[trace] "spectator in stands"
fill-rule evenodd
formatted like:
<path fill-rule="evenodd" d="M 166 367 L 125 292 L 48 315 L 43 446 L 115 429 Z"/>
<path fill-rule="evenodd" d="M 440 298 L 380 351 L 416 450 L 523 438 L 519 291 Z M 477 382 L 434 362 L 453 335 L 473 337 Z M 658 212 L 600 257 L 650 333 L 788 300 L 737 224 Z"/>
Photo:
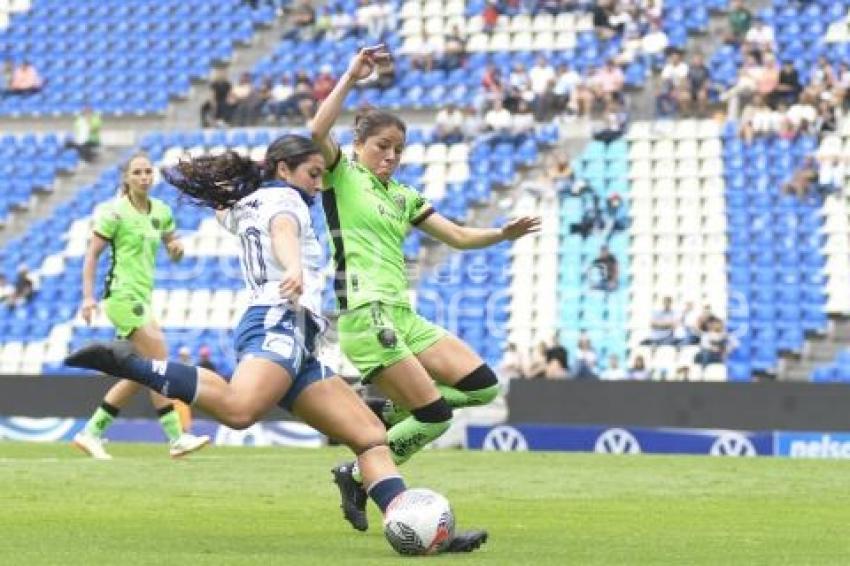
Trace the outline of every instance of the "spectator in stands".
<path fill-rule="evenodd" d="M 435 119 L 436 127 L 436 134 L 437 140 L 443 143 L 450 144 L 458 143 L 464 140 L 463 132 L 464 114 L 455 104 L 451 103 L 442 108 L 437 114 Z"/>
<path fill-rule="evenodd" d="M 702 334 L 700 341 L 700 350 L 697 354 L 694 361 L 703 366 L 715 363 L 724 363 L 729 353 L 735 349 L 736 343 L 734 336 L 730 335 L 726 332 L 725 326 L 722 320 L 715 318 L 710 323 L 707 331 Z"/>
<path fill-rule="evenodd" d="M 803 163 L 795 172 L 790 181 L 783 185 L 783 193 L 792 194 L 803 200 L 813 194 L 825 196 L 841 189 L 844 185 L 845 169 L 841 156 L 819 156 L 809 155 L 804 159 Z"/>
<path fill-rule="evenodd" d="M 535 100 L 544 94 L 551 82 L 552 84 L 556 77 L 555 69 L 549 63 L 546 57 L 538 56 L 533 67 L 529 70 L 528 75 L 530 82 L 530 88 Z"/>
<path fill-rule="evenodd" d="M 572 193 L 576 180 L 574 172 L 567 157 L 557 157 L 549 169 L 547 175 L 553 187 L 557 193 Z"/>
<path fill-rule="evenodd" d="M 752 143 L 756 136 L 767 136 L 778 133 L 783 117 L 768 106 L 764 97 L 760 94 L 756 94 L 751 103 L 746 106 L 741 114 L 739 133 L 742 139 L 748 144 Z"/>
<path fill-rule="evenodd" d="M 33 297 L 35 290 L 33 279 L 26 264 L 20 264 L 14 286 L 13 293 L 10 298 L 8 304 L 11 307 L 21 306 L 29 302 Z"/>
<path fill-rule="evenodd" d="M 484 90 L 484 103 L 481 107 L 485 106 L 493 101 L 497 99 L 503 102 L 505 95 L 505 88 L 500 69 L 490 62 L 485 68 L 482 75 L 481 84 Z"/>
<path fill-rule="evenodd" d="M 487 131 L 492 132 L 498 137 L 510 137 L 513 122 L 511 114 L 503 105 L 501 100 L 497 99 L 492 101 L 491 109 L 485 114 L 484 121 Z"/>
<path fill-rule="evenodd" d="M 682 345 L 694 345 L 699 343 L 700 330 L 698 325 L 699 319 L 699 313 L 696 309 L 693 301 L 687 301 L 677 316 L 677 323 L 674 335 L 677 344 Z"/>
<path fill-rule="evenodd" d="M 713 312 L 711 305 L 706 303 L 703 307 L 702 311 L 697 319 L 697 327 L 698 327 L 700 336 L 704 333 L 708 331 L 710 324 L 715 320 L 720 320 Z"/>
<path fill-rule="evenodd" d="M 8 94 L 9 94 L 13 73 L 13 63 L 7 59 L 0 70 L 0 100 Z"/>
<path fill-rule="evenodd" d="M 254 88 L 251 82 L 250 76 L 246 73 L 242 78 L 239 85 L 234 89 L 239 101 L 236 106 L 233 117 L 233 124 L 240 127 L 256 125 L 262 115 L 265 108 L 272 96 L 272 87 L 270 78 L 264 79 L 260 88 Z"/>
<path fill-rule="evenodd" d="M 297 110 L 292 98 L 295 93 L 290 75 L 284 74 L 278 83 L 272 88 L 271 95 L 268 105 L 268 111 L 275 120 L 280 121 L 287 117 L 296 116 Z"/>
<path fill-rule="evenodd" d="M 554 92 L 558 99 L 559 111 L 570 111 L 581 116 L 590 113 L 593 103 L 593 93 L 586 85 L 584 80 L 578 72 L 567 64 L 563 64 L 558 67 Z"/>
<path fill-rule="evenodd" d="M 644 55 L 648 56 L 654 68 L 657 68 L 657 62 L 661 60 L 669 45 L 669 40 L 667 35 L 659 23 L 653 22 L 649 25 L 649 30 L 641 39 L 641 51 Z"/>
<path fill-rule="evenodd" d="M 10 305 L 14 294 L 14 288 L 8 281 L 5 275 L 0 274 L 0 304 Z"/>
<path fill-rule="evenodd" d="M 233 114 L 231 120 L 232 124 L 238 126 L 246 126 L 245 117 L 248 113 L 248 108 L 252 103 L 250 99 L 254 91 L 251 74 L 244 71 L 241 75 L 236 85 L 232 88 L 230 93 L 233 106 Z"/>
<path fill-rule="evenodd" d="M 777 64 L 775 57 L 770 51 L 762 55 L 762 71 L 759 75 L 756 84 L 756 93 L 760 95 L 767 104 L 779 84 L 780 69 Z"/>
<path fill-rule="evenodd" d="M 836 78 L 836 83 L 833 90 L 833 100 L 837 109 L 842 109 L 846 111 L 848 99 L 847 94 L 850 89 L 850 66 L 845 62 L 840 62 Z"/>
<path fill-rule="evenodd" d="M 509 75 L 508 82 L 508 88 L 504 97 L 504 106 L 511 112 L 515 112 L 518 107 L 520 100 L 530 101 L 533 100 L 534 95 L 531 89 L 531 80 L 528 72 L 522 63 L 515 63 Z"/>
<path fill-rule="evenodd" d="M 290 11 L 290 20 L 291 30 L 284 36 L 288 39 L 300 39 L 306 41 L 312 40 L 316 33 L 315 27 L 316 21 L 316 15 L 315 10 L 310 0 L 296 0 L 295 4 Z"/>
<path fill-rule="evenodd" d="M 626 379 L 628 375 L 625 369 L 620 366 L 618 355 L 613 353 L 608 355 L 608 363 L 606 369 L 601 372 L 600 377 L 601 380 L 610 380 L 617 381 Z"/>
<path fill-rule="evenodd" d="M 217 371 L 216 365 L 212 362 L 211 357 L 211 350 L 208 346 L 204 345 L 199 348 L 199 357 L 198 361 L 197 366 L 215 372 Z"/>
<path fill-rule="evenodd" d="M 553 121 L 557 115 L 561 113 L 563 109 L 561 98 L 555 92 L 555 80 L 551 79 L 547 84 L 542 93 L 534 99 L 533 107 L 534 119 L 539 123 L 548 123 Z"/>
<path fill-rule="evenodd" d="M 643 356 L 637 355 L 634 359 L 630 368 L 629 368 L 627 377 L 631 380 L 648 380 L 650 377 L 650 373 L 647 368 Z"/>
<path fill-rule="evenodd" d="M 516 344 L 511 342 L 507 344 L 501 361 L 499 365 L 499 374 L 501 378 L 506 379 L 522 378 L 526 377 L 524 365 L 518 350 Z"/>
<path fill-rule="evenodd" d="M 588 379 L 595 379 L 598 377 L 597 370 L 597 355 L 587 334 L 583 332 L 579 337 L 576 358 L 576 364 L 574 377 L 579 380 Z"/>
<path fill-rule="evenodd" d="M 39 74 L 33 65 L 27 61 L 23 61 L 20 65 L 13 70 L 12 76 L 8 92 L 14 95 L 27 95 L 36 93 L 42 89 L 43 81 Z"/>
<path fill-rule="evenodd" d="M 610 251 L 607 245 L 601 245 L 599 254 L 591 263 L 586 271 L 585 275 L 589 277 L 592 272 L 591 281 L 591 288 L 598 290 L 609 292 L 617 290 L 619 281 L 619 268 L 617 259 Z"/>
<path fill-rule="evenodd" d="M 779 78 L 777 86 L 773 93 L 771 103 L 776 104 L 783 102 L 789 106 L 795 103 L 802 92 L 802 88 L 797 71 L 791 59 L 784 60 L 779 74 Z"/>
<path fill-rule="evenodd" d="M 188 365 L 194 365 L 191 356 L 191 352 L 188 346 L 181 346 L 178 350 L 178 362 Z"/>
<path fill-rule="evenodd" d="M 330 64 L 326 64 L 321 67 L 320 71 L 313 80 L 313 98 L 320 103 L 327 97 L 337 82 L 332 73 L 332 68 Z"/>
<path fill-rule="evenodd" d="M 312 82 L 303 70 L 296 73 L 295 84 L 295 92 L 292 98 L 295 107 L 303 120 L 308 120 L 312 118 L 316 110 L 316 103 L 313 94 Z"/>
<path fill-rule="evenodd" d="M 742 105 L 747 102 L 756 90 L 760 78 L 763 71 L 758 59 L 752 54 L 745 55 L 744 62 L 739 70 L 736 83 L 729 89 L 720 96 L 721 101 L 728 101 L 727 114 L 730 119 L 737 119 Z"/>
<path fill-rule="evenodd" d="M 661 79 L 670 83 L 673 91 L 677 94 L 676 98 L 681 99 L 678 93 L 687 91 L 687 84 L 689 72 L 689 66 L 684 60 L 682 52 L 677 49 L 669 49 L 667 58 L 661 72 Z"/>
<path fill-rule="evenodd" d="M 623 24 L 618 22 L 614 10 L 615 0 L 598 0 L 596 4 L 592 9 L 593 21 L 594 29 L 601 40 L 609 40 L 623 32 Z"/>
<path fill-rule="evenodd" d="M 329 27 L 327 34 L 328 38 L 333 41 L 339 41 L 353 34 L 355 29 L 355 21 L 353 17 L 343 9 L 342 5 L 337 5 L 334 11 L 330 16 Z"/>
<path fill-rule="evenodd" d="M 615 99 L 612 99 L 607 102 L 607 109 L 602 122 L 594 126 L 594 139 L 601 141 L 607 144 L 619 138 L 625 133 L 628 120 L 628 115 L 620 101 Z"/>
<path fill-rule="evenodd" d="M 545 352 L 546 364 L 546 377 L 551 378 L 567 378 L 569 369 L 568 351 L 562 344 L 559 332 L 555 331 Z"/>
<path fill-rule="evenodd" d="M 795 134 L 804 133 L 808 133 L 813 129 L 817 119 L 817 110 L 814 104 L 815 98 L 808 90 L 802 92 L 799 100 L 788 109 L 787 117 Z"/>
<path fill-rule="evenodd" d="M 706 118 L 708 115 L 709 92 L 711 87 L 711 82 L 709 70 L 704 61 L 704 56 L 700 53 L 695 53 L 688 68 L 687 85 L 686 97 L 680 98 L 680 102 L 684 102 L 684 108 L 685 112 L 691 113 L 701 118 Z"/>
<path fill-rule="evenodd" d="M 818 113 L 816 121 L 815 130 L 820 137 L 830 132 L 835 132 L 837 128 L 837 123 L 836 108 L 829 99 L 821 99 L 818 103 Z"/>
<path fill-rule="evenodd" d="M 485 125 L 482 118 L 477 111 L 475 107 L 470 105 L 464 109 L 464 118 L 462 128 L 464 139 L 468 141 L 472 141 L 485 131 Z"/>
<path fill-rule="evenodd" d="M 544 342 L 540 342 L 537 347 L 532 351 L 528 365 L 525 371 L 525 375 L 529 378 L 534 379 L 546 377 L 547 362 L 546 358 L 547 344 Z"/>
<path fill-rule="evenodd" d="M 748 47 L 761 52 L 762 54 L 775 51 L 775 40 L 773 28 L 769 26 L 760 18 L 755 18 L 750 28 L 745 35 L 745 41 Z"/>
<path fill-rule="evenodd" d="M 662 300 L 662 307 L 653 312 L 651 320 L 651 330 L 649 338 L 643 341 L 642 344 L 655 346 L 664 345 L 675 345 L 677 341 L 675 333 L 678 323 L 678 318 L 672 304 L 672 297 L 666 295 Z"/>
<path fill-rule="evenodd" d="M 463 67 L 466 56 L 466 38 L 457 25 L 453 25 L 451 33 L 446 36 L 444 40 L 443 57 L 441 64 L 442 68 L 447 71 L 451 71 Z"/>
<path fill-rule="evenodd" d="M 525 100 L 520 100 L 515 112 L 512 115 L 512 124 L 511 129 L 515 139 L 522 139 L 526 136 L 534 131 L 535 125 L 535 117 L 529 103 Z"/>
<path fill-rule="evenodd" d="M 86 106 L 79 115 L 75 118 L 73 138 L 66 143 L 66 146 L 71 147 L 77 151 L 81 158 L 88 162 L 92 162 L 95 158 L 97 149 L 100 147 L 100 132 L 102 125 L 101 116 L 93 111 L 90 107 Z"/>
<path fill-rule="evenodd" d="M 625 77 L 621 69 L 614 60 L 609 58 L 604 66 L 601 67 L 591 76 L 590 83 L 596 101 L 600 101 L 604 104 L 620 98 L 625 82 Z"/>
<path fill-rule="evenodd" d="M 414 69 L 418 69 L 429 73 L 435 66 L 435 61 L 440 59 L 439 47 L 433 35 L 424 35 L 421 43 L 417 50 L 409 54 L 411 65 Z"/>
<path fill-rule="evenodd" d="M 815 67 L 812 71 L 809 86 L 812 95 L 816 99 L 826 92 L 831 92 L 837 83 L 837 78 L 834 70 L 826 57 L 820 56 Z"/>
<path fill-rule="evenodd" d="M 488 34 L 492 34 L 493 33 L 498 22 L 499 15 L 500 15 L 496 0 L 487 0 L 482 11 L 483 31 Z"/>
<path fill-rule="evenodd" d="M 232 85 L 228 78 L 225 70 L 220 68 L 214 71 L 212 83 L 210 83 L 211 97 L 205 104 L 206 110 L 202 106 L 202 123 L 208 123 L 211 125 L 222 126 L 231 122 L 234 109 L 234 98 L 232 94 Z M 210 117 L 205 119 L 205 115 Z"/>
<path fill-rule="evenodd" d="M 750 28 L 753 18 L 751 11 L 745 6 L 743 0 L 733 0 L 731 7 L 728 13 L 728 19 L 730 30 L 726 43 L 739 44 L 745 39 L 746 35 Z"/>

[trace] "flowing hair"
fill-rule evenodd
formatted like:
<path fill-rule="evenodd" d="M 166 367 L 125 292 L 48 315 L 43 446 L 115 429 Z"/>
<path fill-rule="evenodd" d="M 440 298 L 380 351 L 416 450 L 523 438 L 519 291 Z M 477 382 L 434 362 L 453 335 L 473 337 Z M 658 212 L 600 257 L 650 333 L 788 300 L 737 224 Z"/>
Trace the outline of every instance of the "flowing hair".
<path fill-rule="evenodd" d="M 182 160 L 175 166 L 161 169 L 163 176 L 167 182 L 175 187 L 194 204 L 220 210 L 230 208 L 240 200 L 254 192 L 265 182 L 276 179 L 278 164 L 282 162 L 292 171 L 312 156 L 321 152 L 318 147 L 310 138 L 294 135 L 285 135 L 275 140 L 267 149 L 263 163 L 260 164 L 231 150 L 217 156 L 205 155 L 186 160 Z"/>

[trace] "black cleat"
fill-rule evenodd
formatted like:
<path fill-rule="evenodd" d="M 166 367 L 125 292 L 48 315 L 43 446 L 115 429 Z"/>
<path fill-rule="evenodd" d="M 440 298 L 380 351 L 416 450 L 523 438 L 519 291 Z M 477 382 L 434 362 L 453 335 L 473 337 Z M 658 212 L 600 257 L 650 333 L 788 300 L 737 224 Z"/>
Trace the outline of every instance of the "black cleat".
<path fill-rule="evenodd" d="M 450 553 L 471 552 L 477 549 L 487 541 L 488 537 L 487 531 L 483 530 L 473 530 L 459 533 L 456 533 L 443 552 L 444 553 Z"/>
<path fill-rule="evenodd" d="M 332 469 L 334 480 L 340 491 L 342 501 L 341 508 L 345 519 L 351 524 L 353 528 L 359 531 L 366 531 L 368 528 L 368 521 L 366 511 L 366 505 L 368 500 L 368 496 L 363 486 L 354 479 L 352 475 L 352 463 L 342 464 Z"/>
<path fill-rule="evenodd" d="M 108 343 L 100 342 L 92 343 L 72 353 L 65 358 L 64 364 L 68 366 L 96 370 L 117 377 L 126 377 L 125 362 L 131 356 L 136 354 L 131 342 L 124 340 L 119 340 Z"/>

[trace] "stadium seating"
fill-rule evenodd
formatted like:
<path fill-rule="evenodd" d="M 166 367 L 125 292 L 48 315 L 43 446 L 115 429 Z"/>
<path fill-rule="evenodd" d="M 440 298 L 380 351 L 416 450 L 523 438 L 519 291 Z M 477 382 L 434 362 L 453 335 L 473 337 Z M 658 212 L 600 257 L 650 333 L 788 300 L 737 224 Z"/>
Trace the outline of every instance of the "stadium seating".
<path fill-rule="evenodd" d="M 239 0 L 208 1 L 204 0 L 82 0 L 71 2 L 60 0 L 32 0 L 30 10 L 14 12 L 6 29 L 0 29 L 0 52 L 17 63 L 28 59 L 47 83 L 41 91 L 33 95 L 4 97 L 0 101 L 0 115 L 54 115 L 78 112 L 86 105 L 107 114 L 144 114 L 165 112 L 170 97 L 187 96 L 191 80 L 208 77 L 212 62 L 230 60 L 234 43 L 250 41 L 254 32 L 254 25 L 274 18 L 274 11 L 268 7 L 252 10 Z"/>
<path fill-rule="evenodd" d="M 0 204 L 0 223 L 5 222 L 11 210 L 28 208 L 34 191 L 48 192 L 52 190 L 56 174 L 63 172 L 69 172 L 75 168 L 78 162 L 78 156 L 75 150 L 64 148 L 65 134 L 48 134 L 40 136 L 30 134 L 21 136 L 7 135 L 0 138 Z"/>

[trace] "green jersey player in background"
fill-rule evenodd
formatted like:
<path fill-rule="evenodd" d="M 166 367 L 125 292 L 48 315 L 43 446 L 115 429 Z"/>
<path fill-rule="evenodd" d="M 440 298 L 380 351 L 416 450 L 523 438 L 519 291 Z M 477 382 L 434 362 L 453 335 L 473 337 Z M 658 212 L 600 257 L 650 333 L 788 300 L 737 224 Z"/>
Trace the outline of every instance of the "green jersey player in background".
<path fill-rule="evenodd" d="M 338 326 L 341 349 L 359 371 L 365 383 L 374 383 L 391 401 L 383 412 L 394 460 L 398 465 L 448 430 L 454 408 L 487 404 L 498 395 L 497 377 L 491 368 L 464 342 L 418 315 L 409 304 L 407 278 L 402 245 L 406 235 L 414 226 L 456 249 L 483 248 L 540 230 L 540 218 L 520 217 L 499 228 L 483 229 L 459 226 L 436 212 L 421 194 L 391 178 L 400 162 L 405 143 L 406 125 L 394 115 L 371 109 L 356 117 L 354 129 L 354 159 L 346 158 L 329 133 L 341 111 L 344 100 L 357 81 L 367 78 L 379 65 L 390 63 L 391 55 L 381 46 L 359 51 L 311 123 L 312 134 L 328 163 L 323 201 L 336 269 L 336 290 L 340 311 Z M 332 471 L 342 496 L 345 518 L 358 530 L 368 529 L 365 507 L 367 498 L 355 463 L 340 465 Z"/>
<path fill-rule="evenodd" d="M 148 195 L 153 182 L 153 167 L 148 157 L 141 153 L 130 158 L 124 168 L 120 195 L 99 207 L 95 215 L 93 231 L 86 253 L 83 268 L 83 301 L 80 315 L 90 325 L 98 307 L 94 294 L 97 259 L 107 246 L 111 249 L 111 265 L 106 278 L 104 298 L 105 313 L 115 327 L 117 338 L 130 340 L 139 352 L 157 359 L 166 359 L 168 354 L 163 332 L 152 317 L 151 306 L 156 254 L 160 245 L 164 244 L 170 258 L 178 262 L 183 256 L 183 247 L 178 237 L 171 209 L 163 202 Z M 85 426 L 74 438 L 73 444 L 95 459 L 112 459 L 104 447 L 102 437 L 121 409 L 142 386 L 128 380 L 121 380 L 112 387 Z M 170 456 L 179 457 L 201 448 L 209 442 L 209 437 L 192 435 L 183 431 L 189 424 L 188 408 L 182 423 L 173 401 L 151 391 L 151 400 L 158 414 L 161 425 L 170 443 Z"/>

